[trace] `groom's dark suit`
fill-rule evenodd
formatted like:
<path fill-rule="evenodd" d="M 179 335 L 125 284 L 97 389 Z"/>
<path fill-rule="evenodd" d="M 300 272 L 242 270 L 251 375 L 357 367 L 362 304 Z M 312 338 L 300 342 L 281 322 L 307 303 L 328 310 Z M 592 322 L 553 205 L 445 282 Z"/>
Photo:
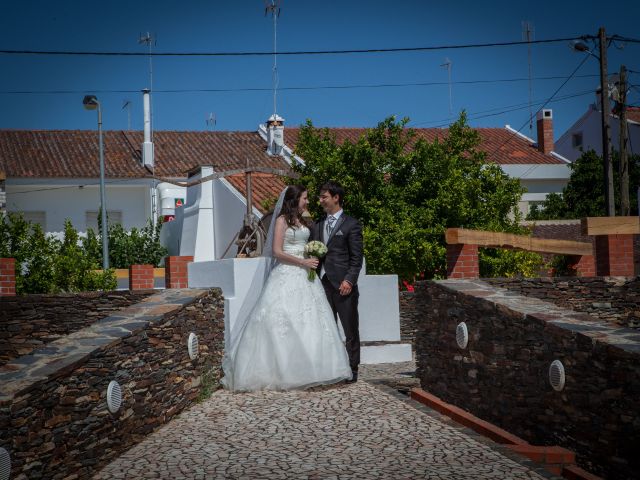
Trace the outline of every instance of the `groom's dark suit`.
<path fill-rule="evenodd" d="M 358 303 L 359 293 L 357 283 L 358 278 L 363 262 L 363 243 L 362 228 L 358 220 L 347 215 L 343 212 L 336 222 L 326 242 L 324 236 L 326 225 L 324 219 L 314 223 L 311 234 L 311 239 L 322 241 L 328 246 L 328 254 L 321 259 L 317 270 L 319 275 L 324 267 L 324 274 L 321 279 L 324 288 L 335 317 L 339 316 L 346 338 L 346 348 L 352 370 L 357 372 L 360 361 L 360 349 Z M 340 285 L 344 279 L 353 286 L 350 295 L 341 296 L 339 292 Z"/>

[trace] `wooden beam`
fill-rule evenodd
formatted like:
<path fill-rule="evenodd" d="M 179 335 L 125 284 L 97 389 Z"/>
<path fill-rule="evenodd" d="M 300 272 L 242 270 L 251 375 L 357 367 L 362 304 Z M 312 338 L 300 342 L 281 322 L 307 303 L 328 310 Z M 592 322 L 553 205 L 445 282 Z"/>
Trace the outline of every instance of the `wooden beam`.
<path fill-rule="evenodd" d="M 519 235 L 496 232 L 472 230 L 459 228 L 450 228 L 446 230 L 446 242 L 449 244 L 464 244 L 477 245 L 481 247 L 487 247 L 517 249 L 543 253 L 550 253 L 572 255 L 593 255 L 593 249 L 591 243 L 564 240 L 550 239 L 540 239 L 525 235 Z"/>
<path fill-rule="evenodd" d="M 602 235 L 625 234 L 640 234 L 640 217 L 636 216 L 619 216 L 615 217 L 588 217 L 581 219 L 582 233 L 586 235 Z"/>

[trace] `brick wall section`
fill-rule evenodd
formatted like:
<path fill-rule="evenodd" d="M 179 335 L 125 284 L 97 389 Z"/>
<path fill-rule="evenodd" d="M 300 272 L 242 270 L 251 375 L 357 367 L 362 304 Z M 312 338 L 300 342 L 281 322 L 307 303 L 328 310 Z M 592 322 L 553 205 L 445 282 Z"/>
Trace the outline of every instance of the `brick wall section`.
<path fill-rule="evenodd" d="M 165 262 L 165 288 L 188 288 L 188 263 L 193 262 L 193 256 L 167 256 Z"/>
<path fill-rule="evenodd" d="M 131 265 L 129 268 L 129 282 L 130 290 L 140 290 L 153 289 L 154 285 L 154 269 L 153 265 Z"/>
<path fill-rule="evenodd" d="M 153 290 L 142 291 L 84 292 L 86 293 L 47 295 L 41 294 L 0 297 L 0 366 L 22 355 L 30 354 L 35 349 L 40 348 L 61 337 L 82 329 L 114 313 L 142 300 L 153 293 Z"/>
<path fill-rule="evenodd" d="M 497 287 L 504 288 L 519 294 L 544 300 L 565 308 L 588 314 L 615 327 L 640 328 L 640 278 L 618 279 L 603 277 L 580 278 L 576 277 L 557 277 L 537 279 L 482 279 L 487 283 Z"/>
<path fill-rule="evenodd" d="M 209 381 L 215 389 L 219 381 L 224 342 L 224 300 L 219 290 L 165 290 L 89 328 L 53 343 L 42 354 L 24 357 L 0 369 L 0 445 L 11 454 L 13 478 L 90 478 L 105 465 L 194 403 L 202 389 Z M 123 402 L 119 411 L 111 415 L 106 406 L 106 391 L 110 380 L 116 380 L 122 386 Z M 187 340 L 190 332 L 196 333 L 200 343 L 199 356 L 193 360 L 188 357 Z"/>
<path fill-rule="evenodd" d="M 549 154 L 553 151 L 554 147 L 554 143 L 553 124 L 552 119 L 548 118 L 543 119 L 537 119 L 537 130 L 538 150 L 545 154 Z"/>
<path fill-rule="evenodd" d="M 477 280 L 447 280 L 438 282 L 417 282 L 413 299 L 429 307 L 423 310 L 416 337 L 417 374 L 423 389 L 536 445 L 558 445 L 576 452 L 578 464 L 587 470 L 607 478 L 634 478 L 640 468 L 636 445 L 640 445 L 640 423 L 637 418 L 640 393 L 640 346 L 635 331 L 611 327 L 588 316 L 538 300 L 519 296 Z M 562 360 L 566 370 L 566 384 L 563 391 L 555 392 L 548 381 L 549 364 L 556 359 Z M 470 333 L 467 349 L 459 349 L 456 340 L 456 326 L 464 320 Z"/>
<path fill-rule="evenodd" d="M 596 272 L 598 276 L 634 276 L 634 254 L 633 235 L 598 235 L 595 240 Z"/>
<path fill-rule="evenodd" d="M 447 278 L 479 278 L 478 245 L 463 245 L 457 244 L 455 245 L 447 245 Z"/>
<path fill-rule="evenodd" d="M 571 258 L 574 263 L 573 264 L 576 271 L 576 275 L 580 277 L 592 277 L 596 276 L 595 256 L 591 255 L 584 255 L 580 256 L 572 256 Z"/>
<path fill-rule="evenodd" d="M 15 258 L 0 258 L 0 297 L 7 296 L 16 296 L 15 283 Z"/>

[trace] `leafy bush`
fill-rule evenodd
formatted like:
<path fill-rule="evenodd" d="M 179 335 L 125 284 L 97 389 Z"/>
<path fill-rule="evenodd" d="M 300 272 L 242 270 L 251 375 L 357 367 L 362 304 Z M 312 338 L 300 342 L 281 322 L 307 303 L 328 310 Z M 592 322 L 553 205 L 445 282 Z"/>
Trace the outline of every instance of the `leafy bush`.
<path fill-rule="evenodd" d="M 541 255 L 533 252 L 513 250 L 488 248 L 484 248 L 479 250 L 480 277 L 485 278 L 494 278 L 499 277 L 503 278 L 522 277 L 536 277 L 540 276 L 540 270 L 544 267 L 544 262 Z"/>
<path fill-rule="evenodd" d="M 86 250 L 79 245 L 78 234 L 68 219 L 65 223 L 64 237 L 62 241 L 50 236 L 46 236 L 39 225 L 28 222 L 19 214 L 0 215 L 0 257 L 16 259 L 16 294 L 74 292 L 97 290 L 114 290 L 117 284 L 114 270 L 95 272 L 98 267 Z"/>
<path fill-rule="evenodd" d="M 109 265 L 113 268 L 127 268 L 131 265 L 138 264 L 150 264 L 158 267 L 162 260 L 168 253 L 167 249 L 160 244 L 160 233 L 163 221 L 159 220 L 155 228 L 149 219 L 147 225 L 141 229 L 133 228 L 128 233 L 120 224 L 110 224 L 108 230 L 109 254 Z M 102 266 L 102 238 L 100 233 L 96 234 L 92 229 L 88 229 L 86 238 L 83 242 L 84 248 L 95 262 Z"/>

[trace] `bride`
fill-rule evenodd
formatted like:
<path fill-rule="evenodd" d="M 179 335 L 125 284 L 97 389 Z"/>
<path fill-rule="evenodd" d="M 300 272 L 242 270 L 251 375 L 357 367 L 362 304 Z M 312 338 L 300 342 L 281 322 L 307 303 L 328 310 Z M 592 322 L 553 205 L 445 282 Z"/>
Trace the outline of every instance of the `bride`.
<path fill-rule="evenodd" d="M 248 299 L 243 306 L 236 322 L 239 326 L 232 337 L 231 347 L 223 359 L 224 376 L 221 381 L 225 388 L 234 391 L 279 390 L 302 389 L 351 379 L 352 375 L 347 353 L 341 339 L 330 307 L 320 281 L 317 277 L 313 282 L 308 279 L 308 270 L 317 268 L 318 262 L 317 258 L 304 258 L 304 248 L 309 238 L 310 232 L 303 222 L 302 215 L 308 204 L 308 193 L 304 187 L 294 185 L 286 188 L 281 194 L 277 204 L 263 255 L 274 259 L 267 258 L 266 283 L 254 306 Z"/>

